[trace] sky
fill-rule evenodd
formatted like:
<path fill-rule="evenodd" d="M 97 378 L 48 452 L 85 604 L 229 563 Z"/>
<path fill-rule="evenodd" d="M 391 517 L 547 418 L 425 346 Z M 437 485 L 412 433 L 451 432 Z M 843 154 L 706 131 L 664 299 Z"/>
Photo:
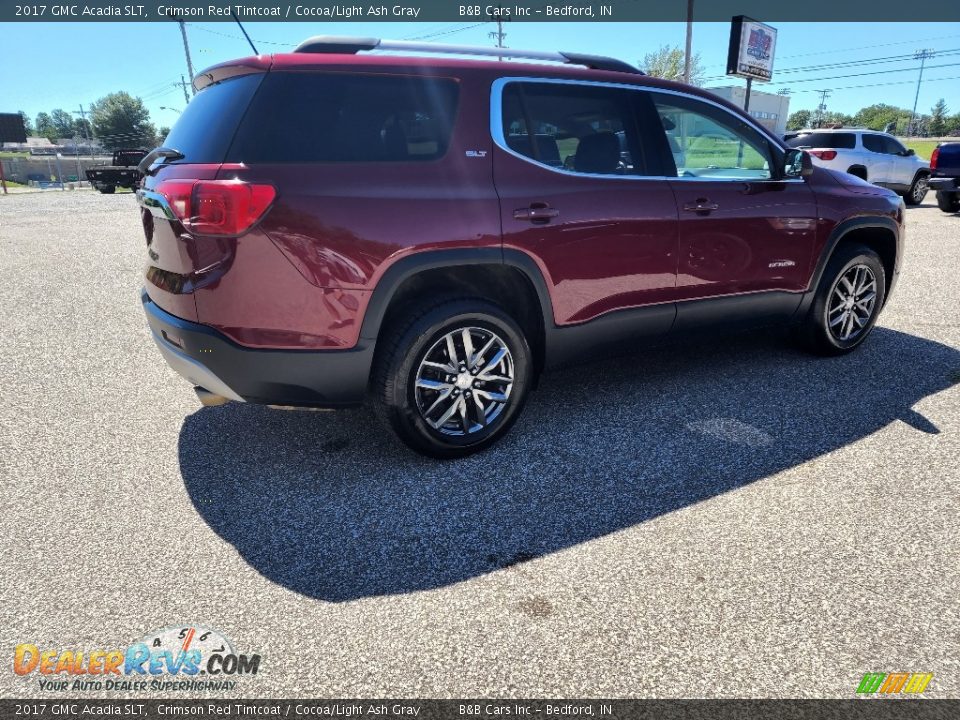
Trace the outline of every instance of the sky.
<path fill-rule="evenodd" d="M 124 90 L 143 99 L 157 127 L 172 125 L 185 104 L 184 91 L 177 83 L 187 72 L 181 35 L 177 23 L 0 23 L 6 61 L 0 68 L 0 112 L 24 111 L 32 118 L 56 108 L 74 111 L 113 91 Z M 790 88 L 790 111 L 814 108 L 820 100 L 816 90 L 831 89 L 827 110 L 852 113 L 877 101 L 912 108 L 920 64 L 912 55 L 922 48 L 941 53 L 927 61 L 917 109 L 927 113 L 937 100 L 944 97 L 951 114 L 960 112 L 960 23 L 779 23 L 773 83 L 753 85 L 756 90 L 775 91 Z M 613 56 L 635 64 L 662 45 L 684 45 L 685 23 L 571 23 L 505 23 L 506 45 L 528 49 L 575 51 Z M 261 53 L 288 51 L 305 38 L 315 34 L 372 36 L 394 39 L 426 39 L 439 42 L 490 46 L 495 23 L 248 23 L 244 24 Z M 235 23 L 187 23 L 187 29 L 195 70 L 252 53 Z M 729 30 L 728 23 L 694 23 L 693 47 L 708 75 L 707 87 L 745 83 L 742 79 L 724 77 Z M 883 62 L 825 68 L 821 66 L 875 59 Z"/>

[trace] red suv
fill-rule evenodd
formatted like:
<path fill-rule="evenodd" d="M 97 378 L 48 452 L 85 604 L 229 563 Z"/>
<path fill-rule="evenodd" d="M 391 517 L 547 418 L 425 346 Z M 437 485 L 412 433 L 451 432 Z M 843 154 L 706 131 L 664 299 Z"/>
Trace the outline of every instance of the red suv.
<path fill-rule="evenodd" d="M 847 353 L 866 339 L 894 285 L 902 257 L 903 206 L 899 196 L 849 175 L 812 167 L 808 155 L 789 148 L 737 108 L 703 90 L 648 77 L 623 62 L 595 56 L 319 37 L 306 41 L 292 53 L 247 58 L 214 66 L 195 77 L 197 92 L 165 142 L 140 164 L 147 174 L 138 193 L 149 258 L 143 303 L 155 340 L 168 363 L 195 386 L 205 405 L 229 400 L 288 406 L 332 408 L 357 405 L 369 397 L 408 446 L 435 457 L 461 456 L 488 446 L 509 430 L 542 370 L 623 344 L 719 326 L 791 322 L 809 349 L 825 354 Z M 438 58 L 437 53 L 502 54 L 551 64 Z M 360 54 L 373 49 L 433 51 L 431 58 Z"/>

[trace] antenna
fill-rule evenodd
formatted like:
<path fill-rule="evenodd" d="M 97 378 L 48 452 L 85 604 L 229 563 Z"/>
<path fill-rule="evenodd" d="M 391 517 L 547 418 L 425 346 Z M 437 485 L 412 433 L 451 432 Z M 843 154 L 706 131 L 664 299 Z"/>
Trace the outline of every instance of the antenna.
<path fill-rule="evenodd" d="M 243 34 L 253 51 L 255 55 L 259 55 L 259 54 L 254 44 L 243 26 L 234 11 L 231 8 L 231 15 Z"/>

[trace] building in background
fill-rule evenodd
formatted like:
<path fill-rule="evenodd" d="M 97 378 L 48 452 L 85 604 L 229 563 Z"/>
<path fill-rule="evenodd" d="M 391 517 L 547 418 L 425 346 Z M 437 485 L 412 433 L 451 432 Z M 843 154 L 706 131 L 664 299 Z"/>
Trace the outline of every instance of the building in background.
<path fill-rule="evenodd" d="M 786 126 L 789 113 L 789 96 L 763 92 L 753 89 L 751 92 L 749 114 L 776 135 L 781 137 L 786 131 Z M 745 98 L 745 86 L 728 86 L 727 87 L 707 88 L 712 93 L 743 109 Z"/>

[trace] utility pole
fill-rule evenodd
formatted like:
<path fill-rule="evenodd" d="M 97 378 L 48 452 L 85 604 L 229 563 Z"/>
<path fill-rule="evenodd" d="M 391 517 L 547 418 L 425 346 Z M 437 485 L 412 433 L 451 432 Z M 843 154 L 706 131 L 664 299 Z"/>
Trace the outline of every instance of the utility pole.
<path fill-rule="evenodd" d="M 915 131 L 915 126 L 916 110 L 921 86 L 925 60 L 934 57 L 935 51 L 931 49 L 922 49 L 915 52 L 914 58 L 920 60 L 920 69 L 914 103 L 911 118 L 909 132 L 912 135 Z"/>
<path fill-rule="evenodd" d="M 190 100 L 190 96 L 187 90 L 188 85 L 192 86 L 193 85 L 186 82 L 183 75 L 181 75 L 181 82 L 172 84 L 176 87 L 177 86 L 183 87 L 182 88 L 187 105 Z"/>
<path fill-rule="evenodd" d="M 826 109 L 827 108 L 826 101 L 832 94 L 831 90 L 827 89 L 822 89 L 813 91 L 820 94 L 821 98 L 820 103 L 817 108 L 816 113 L 814 127 L 817 128 L 821 127 Z"/>
<path fill-rule="evenodd" d="M 507 34 L 503 30 L 503 25 L 502 14 L 498 13 L 496 22 L 498 30 L 488 33 L 489 38 L 497 40 L 495 46 L 499 48 L 503 48 L 505 47 L 503 42 Z M 498 56 L 499 61 L 503 60 L 503 56 Z M 498 8 L 499 11 L 502 8 Z"/>
<path fill-rule="evenodd" d="M 182 36 L 184 47 L 188 72 L 191 79 L 191 88 L 194 77 L 194 71 L 191 58 L 188 41 L 185 21 L 179 20 L 178 22 Z M 187 101 L 189 102 L 189 97 L 187 97 Z"/>
<path fill-rule="evenodd" d="M 688 0 L 687 5 L 686 39 L 685 43 L 684 66 L 684 73 L 683 75 L 684 83 L 690 84 L 691 62 L 693 27 L 693 14 L 694 0 Z"/>
<path fill-rule="evenodd" d="M 87 141 L 91 156 L 91 161 L 95 161 L 92 139 L 90 134 L 87 129 L 86 113 L 82 104 L 79 104 L 79 111 L 71 111 L 75 114 L 79 114 L 83 121 L 84 138 Z M 92 124 L 91 129 L 92 131 Z"/>

